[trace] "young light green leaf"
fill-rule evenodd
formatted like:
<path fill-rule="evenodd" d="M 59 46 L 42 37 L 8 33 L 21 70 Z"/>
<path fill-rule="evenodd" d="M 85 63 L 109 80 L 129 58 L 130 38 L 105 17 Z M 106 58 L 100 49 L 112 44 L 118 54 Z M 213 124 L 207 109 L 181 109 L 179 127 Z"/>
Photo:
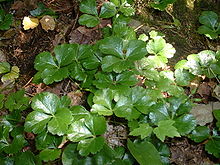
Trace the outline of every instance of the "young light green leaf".
<path fill-rule="evenodd" d="M 86 14 L 84 14 L 79 17 L 79 21 L 78 21 L 80 25 L 84 25 L 88 27 L 93 27 L 97 26 L 100 22 L 99 18 L 98 17 Z"/>
<path fill-rule="evenodd" d="M 139 136 L 140 134 L 141 138 L 142 139 L 143 139 L 151 135 L 151 134 L 153 130 L 153 128 L 148 125 L 150 124 L 145 123 L 147 124 L 140 124 L 138 128 L 135 128 L 132 132 L 131 131 L 129 135 L 135 136 Z"/>
<path fill-rule="evenodd" d="M 83 156 L 87 156 L 90 153 L 94 154 L 101 150 L 103 148 L 104 142 L 104 137 L 100 136 L 99 137 L 91 138 L 83 140 L 80 141 L 77 147 L 77 150 L 79 150 L 79 154 Z"/>
<path fill-rule="evenodd" d="M 59 149 L 45 149 L 41 151 L 39 155 L 39 158 L 44 161 L 46 162 L 51 161 L 52 161 L 59 158 L 61 154 L 61 150 Z"/>
<path fill-rule="evenodd" d="M 135 142 L 133 143 L 129 138 L 127 144 L 129 150 L 134 157 L 140 165 L 162 165 L 160 158 L 159 152 L 156 149 L 153 144 L 147 141 L 143 142 Z"/>
<path fill-rule="evenodd" d="M 126 0 L 121 6 L 120 5 L 119 11 L 125 15 L 125 16 L 130 17 L 128 16 L 132 16 L 135 14 L 135 10 L 129 3 L 128 4 Z"/>
<path fill-rule="evenodd" d="M 157 137 L 163 142 L 164 141 L 166 136 L 169 137 L 180 137 L 180 135 L 177 131 L 177 129 L 172 125 L 176 122 L 172 120 L 163 120 L 158 122 L 158 127 L 154 128 L 153 132 L 154 132 Z"/>
<path fill-rule="evenodd" d="M 17 79 L 19 76 L 20 69 L 16 66 L 12 66 L 11 71 L 8 73 L 2 76 L 1 79 L 2 83 L 14 82 L 16 78 Z"/>
<path fill-rule="evenodd" d="M 189 136 L 189 138 L 198 143 L 202 142 L 203 141 L 208 138 L 209 138 L 210 134 L 210 129 L 208 127 L 204 126 L 199 126 L 195 128 Z"/>
<path fill-rule="evenodd" d="M 95 15 L 97 16 L 98 15 L 96 7 L 96 0 L 83 0 L 80 4 L 80 11 L 84 13 Z"/>
<path fill-rule="evenodd" d="M 161 11 L 163 11 L 167 8 L 169 4 L 173 4 L 176 0 L 163 0 L 159 1 L 157 0 L 153 0 L 155 1 L 150 4 L 152 8 L 153 7 L 155 9 L 157 9 Z"/>
<path fill-rule="evenodd" d="M 175 76 L 177 84 L 181 86 L 187 86 L 189 85 L 191 80 L 193 80 L 194 76 L 186 70 L 184 69 L 176 69 L 175 72 Z"/>
<path fill-rule="evenodd" d="M 117 12 L 115 4 L 111 2 L 105 2 L 101 8 L 101 10 L 99 16 L 99 17 L 104 18 L 108 18 L 113 17 L 116 13 Z"/>

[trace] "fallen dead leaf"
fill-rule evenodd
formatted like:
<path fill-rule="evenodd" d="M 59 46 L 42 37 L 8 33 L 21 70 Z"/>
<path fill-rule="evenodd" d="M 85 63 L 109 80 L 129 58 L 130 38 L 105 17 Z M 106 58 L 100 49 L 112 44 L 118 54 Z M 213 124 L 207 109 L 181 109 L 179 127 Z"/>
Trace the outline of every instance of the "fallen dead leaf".
<path fill-rule="evenodd" d="M 203 126 L 207 124 L 207 123 L 211 123 L 213 121 L 213 117 L 212 113 L 213 107 L 212 103 L 210 103 L 206 105 L 204 104 L 195 104 L 195 105 L 192 109 L 190 113 L 194 116 L 196 120 L 198 125 Z"/>
<path fill-rule="evenodd" d="M 54 30 L 56 25 L 54 18 L 48 15 L 45 15 L 40 21 L 41 25 L 44 30 L 48 32 L 50 30 Z"/>
<path fill-rule="evenodd" d="M 191 92 L 199 87 L 200 81 L 201 83 L 201 78 L 197 77 L 199 78 L 196 78 L 190 82 L 190 86 L 189 84 L 190 90 Z"/>
<path fill-rule="evenodd" d="M 68 93 L 67 96 L 71 99 L 71 103 L 72 107 L 74 105 L 81 105 L 84 101 L 84 93 L 78 90 L 77 91 L 73 91 Z"/>
<path fill-rule="evenodd" d="M 24 30 L 26 30 L 33 29 L 37 27 L 39 23 L 39 20 L 36 18 L 24 17 L 22 22 Z"/>
<path fill-rule="evenodd" d="M 213 91 L 212 96 L 218 99 L 219 101 L 220 99 L 220 85 L 216 85 L 216 86 Z"/>
<path fill-rule="evenodd" d="M 199 94 L 201 94 L 199 95 L 203 97 L 204 95 L 209 96 L 211 93 L 211 88 L 208 84 L 207 82 L 203 82 L 203 83 L 199 85 L 197 92 Z"/>

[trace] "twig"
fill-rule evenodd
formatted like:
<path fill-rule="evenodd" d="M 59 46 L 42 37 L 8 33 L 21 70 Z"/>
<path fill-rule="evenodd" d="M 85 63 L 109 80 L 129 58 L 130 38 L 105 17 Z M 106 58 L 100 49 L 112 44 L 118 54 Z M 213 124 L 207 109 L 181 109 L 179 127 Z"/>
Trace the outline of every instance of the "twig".
<path fill-rule="evenodd" d="M 31 77 L 31 79 L 21 88 L 25 88 L 27 85 L 31 84 L 30 83 L 33 79 L 33 77 Z"/>

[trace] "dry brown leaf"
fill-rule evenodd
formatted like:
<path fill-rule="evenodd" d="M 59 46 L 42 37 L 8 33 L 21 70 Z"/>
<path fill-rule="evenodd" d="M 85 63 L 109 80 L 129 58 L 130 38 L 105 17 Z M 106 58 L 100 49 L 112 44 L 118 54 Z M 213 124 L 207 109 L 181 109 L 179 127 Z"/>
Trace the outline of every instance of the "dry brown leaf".
<path fill-rule="evenodd" d="M 209 96 L 211 93 L 211 88 L 208 84 L 207 82 L 203 82 L 203 83 L 199 85 L 197 92 L 199 94 L 201 94 L 199 95 L 203 97 L 204 95 Z"/>
<path fill-rule="evenodd" d="M 201 83 L 201 78 L 197 77 L 199 78 L 196 78 L 190 82 L 190 86 L 189 84 L 190 90 L 191 92 L 199 87 L 200 81 Z"/>
<path fill-rule="evenodd" d="M 54 30 L 56 26 L 56 24 L 54 18 L 48 15 L 47 15 L 43 17 L 40 21 L 42 27 L 45 31 Z"/>
<path fill-rule="evenodd" d="M 212 103 L 210 103 L 206 105 L 204 104 L 195 104 L 195 105 L 192 109 L 190 113 L 194 116 L 197 122 L 197 124 L 200 124 L 198 125 L 203 126 L 207 124 L 207 123 L 211 123 L 213 121 L 213 117 L 212 113 L 213 107 Z"/>
<path fill-rule="evenodd" d="M 78 91 L 73 91 L 68 93 L 67 95 L 71 100 L 71 105 L 81 105 L 84 101 L 84 93 L 80 92 L 82 91 L 76 90 Z"/>

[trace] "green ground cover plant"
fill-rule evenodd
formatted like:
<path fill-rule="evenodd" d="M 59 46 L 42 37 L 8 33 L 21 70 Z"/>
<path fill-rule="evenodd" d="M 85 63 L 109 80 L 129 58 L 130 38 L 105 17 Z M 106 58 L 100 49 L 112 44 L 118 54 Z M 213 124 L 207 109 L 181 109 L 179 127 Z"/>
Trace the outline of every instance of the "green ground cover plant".
<path fill-rule="evenodd" d="M 112 28 L 103 29 L 104 38 L 98 41 L 94 45 L 64 44 L 56 46 L 52 52 L 42 52 L 35 57 L 34 67 L 37 72 L 32 82 L 49 85 L 68 78 L 79 85 L 80 89 L 88 92 L 87 106 L 71 105 L 71 100 L 66 96 L 59 97 L 55 94 L 48 92 L 39 93 L 31 98 L 27 97 L 23 90 L 7 95 L 0 94 L 0 108 L 7 110 L 8 114 L 2 117 L 0 127 L 0 164 L 19 164 L 36 165 L 53 163 L 59 160 L 65 165 L 73 165 L 91 164 L 128 165 L 138 163 L 142 165 L 154 165 L 169 164 L 170 152 L 166 140 L 176 137 L 188 137 L 196 142 L 208 141 L 205 145 L 206 151 L 218 158 L 220 157 L 219 149 L 220 139 L 219 131 L 220 127 L 220 110 L 213 111 L 217 124 L 211 129 L 205 126 L 198 126 L 194 117 L 190 112 L 193 106 L 191 95 L 186 95 L 184 89 L 195 77 L 202 76 L 218 79 L 220 74 L 220 52 L 205 50 L 198 53 L 189 55 L 186 60 L 179 61 L 172 70 L 167 67 L 168 61 L 176 52 L 175 48 L 165 40 L 164 35 L 154 30 L 148 34 L 144 34 L 137 38 L 136 32 L 128 25 L 130 13 L 133 9 L 126 0 L 113 0 L 109 2 L 105 2 L 98 13 L 96 1 L 82 0 L 79 10 L 84 13 L 79 19 L 79 24 L 91 27 L 98 25 L 101 18 L 112 18 Z M 107 142 L 104 135 L 108 130 L 108 123 L 114 118 L 119 119 L 127 126 L 128 136 L 123 147 L 117 146 L 112 148 Z M 0 66 L 0 73 L 7 75 L 13 70 L 8 63 L 2 62 Z M 25 150 L 31 140 L 26 138 L 28 133 L 36 136 L 32 140 L 35 150 Z M 96 21 L 92 23 L 91 19 Z"/>

